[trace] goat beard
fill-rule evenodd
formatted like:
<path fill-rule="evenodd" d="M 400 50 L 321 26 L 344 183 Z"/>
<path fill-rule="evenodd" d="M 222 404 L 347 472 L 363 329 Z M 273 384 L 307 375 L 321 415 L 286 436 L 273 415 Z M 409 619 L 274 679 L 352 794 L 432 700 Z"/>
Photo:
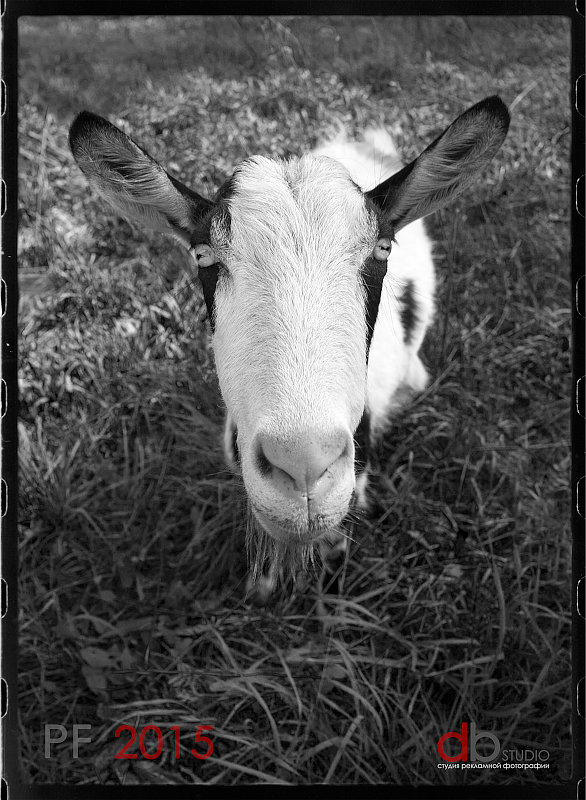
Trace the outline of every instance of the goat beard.
<path fill-rule="evenodd" d="M 310 572 L 315 572 L 318 567 L 324 567 L 320 543 L 328 545 L 333 544 L 338 540 L 341 531 L 337 528 L 325 532 L 320 538 L 308 543 L 295 542 L 294 538 L 288 541 L 277 540 L 268 534 L 256 519 L 249 507 L 247 516 L 246 547 L 250 579 L 253 585 L 264 575 L 268 573 L 281 576 L 281 580 L 291 579 L 295 583 L 299 575 Z"/>

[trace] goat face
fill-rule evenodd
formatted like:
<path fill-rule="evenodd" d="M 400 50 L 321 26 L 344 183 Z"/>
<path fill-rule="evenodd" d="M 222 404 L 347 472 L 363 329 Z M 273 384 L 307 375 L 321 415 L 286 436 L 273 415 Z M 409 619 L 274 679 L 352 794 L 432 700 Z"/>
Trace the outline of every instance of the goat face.
<path fill-rule="evenodd" d="M 214 350 L 218 376 L 232 431 L 226 441 L 235 442 L 251 507 L 260 524 L 275 538 L 307 541 L 335 527 L 345 517 L 354 487 L 354 434 L 364 409 L 366 378 L 366 341 L 365 302 L 361 268 L 375 248 L 379 229 L 378 218 L 344 168 L 331 159 L 308 156 L 285 163 L 254 157 L 239 168 L 232 181 L 227 210 L 211 228 L 209 241 L 222 266 L 219 270 L 214 299 L 215 332 Z"/>
<path fill-rule="evenodd" d="M 225 443 L 229 460 L 240 464 L 251 508 L 262 529 L 285 545 L 304 545 L 336 528 L 347 512 L 354 488 L 354 434 L 365 410 L 368 343 L 373 330 L 391 242 L 397 230 L 438 209 L 464 189 L 493 156 L 506 135 L 509 115 L 499 98 L 488 98 L 467 111 L 413 162 L 365 194 L 342 165 L 327 157 L 310 155 L 284 162 L 256 156 L 243 162 L 212 203 L 173 179 L 127 136 L 103 119 L 83 111 L 71 127 L 70 142 L 74 157 L 95 188 L 123 214 L 179 238 L 195 256 L 214 333 L 213 344 L 220 387 L 228 412 Z"/>

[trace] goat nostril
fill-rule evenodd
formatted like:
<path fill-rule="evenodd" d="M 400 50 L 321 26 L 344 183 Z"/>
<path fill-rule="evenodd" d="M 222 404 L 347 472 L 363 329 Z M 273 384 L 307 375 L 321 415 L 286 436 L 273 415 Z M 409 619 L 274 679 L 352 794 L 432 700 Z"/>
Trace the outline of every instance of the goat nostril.
<path fill-rule="evenodd" d="M 272 461 L 267 457 L 261 445 L 256 455 L 256 465 L 260 474 L 265 478 L 279 479 L 299 491 L 303 491 L 303 488 L 299 486 L 296 478 L 285 469 Z"/>
<path fill-rule="evenodd" d="M 309 500 L 322 495 L 343 474 L 345 462 L 350 462 L 352 443 L 351 436 L 344 433 L 335 436 L 321 437 L 317 435 L 301 435 L 298 442 L 291 439 L 283 440 L 268 434 L 260 433 L 257 437 L 254 449 L 254 465 L 260 476 L 287 493 L 292 491 L 298 496 L 305 497 Z"/>

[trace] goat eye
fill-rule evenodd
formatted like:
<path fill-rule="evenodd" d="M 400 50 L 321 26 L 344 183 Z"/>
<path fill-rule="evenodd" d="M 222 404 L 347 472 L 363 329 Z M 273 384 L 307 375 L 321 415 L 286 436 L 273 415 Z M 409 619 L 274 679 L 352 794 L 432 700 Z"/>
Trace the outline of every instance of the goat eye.
<path fill-rule="evenodd" d="M 207 244 L 198 244 L 191 248 L 191 252 L 196 262 L 197 266 L 202 268 L 209 267 L 217 263 L 217 258 L 212 248 Z"/>
<path fill-rule="evenodd" d="M 390 254 L 392 246 L 391 239 L 386 237 L 381 237 L 377 242 L 375 246 L 373 251 L 373 255 L 376 260 L 385 261 L 387 260 Z"/>

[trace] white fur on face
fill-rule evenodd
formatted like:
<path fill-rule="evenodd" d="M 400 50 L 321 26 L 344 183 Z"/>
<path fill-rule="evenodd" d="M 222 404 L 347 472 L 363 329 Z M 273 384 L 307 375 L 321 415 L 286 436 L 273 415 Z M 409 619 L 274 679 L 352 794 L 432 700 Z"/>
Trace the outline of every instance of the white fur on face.
<path fill-rule="evenodd" d="M 238 443 L 244 478 L 251 501 L 270 505 L 253 473 L 251 443 L 259 428 L 287 442 L 308 431 L 327 437 L 332 430 L 343 428 L 353 434 L 364 409 L 366 390 L 366 331 L 361 266 L 376 242 L 377 224 L 374 214 L 367 210 L 362 194 L 352 182 L 346 169 L 329 158 L 307 156 L 287 162 L 256 157 L 244 163 L 235 176 L 234 193 L 228 204 L 231 218 L 229 238 L 224 238 L 219 230 L 212 230 L 212 245 L 227 268 L 220 276 L 216 292 L 216 328 L 214 350 L 221 391 L 232 421 L 238 429 Z M 353 470 L 330 500 L 333 525 L 344 514 L 353 489 Z M 295 514 L 283 499 L 275 514 L 291 522 Z"/>

